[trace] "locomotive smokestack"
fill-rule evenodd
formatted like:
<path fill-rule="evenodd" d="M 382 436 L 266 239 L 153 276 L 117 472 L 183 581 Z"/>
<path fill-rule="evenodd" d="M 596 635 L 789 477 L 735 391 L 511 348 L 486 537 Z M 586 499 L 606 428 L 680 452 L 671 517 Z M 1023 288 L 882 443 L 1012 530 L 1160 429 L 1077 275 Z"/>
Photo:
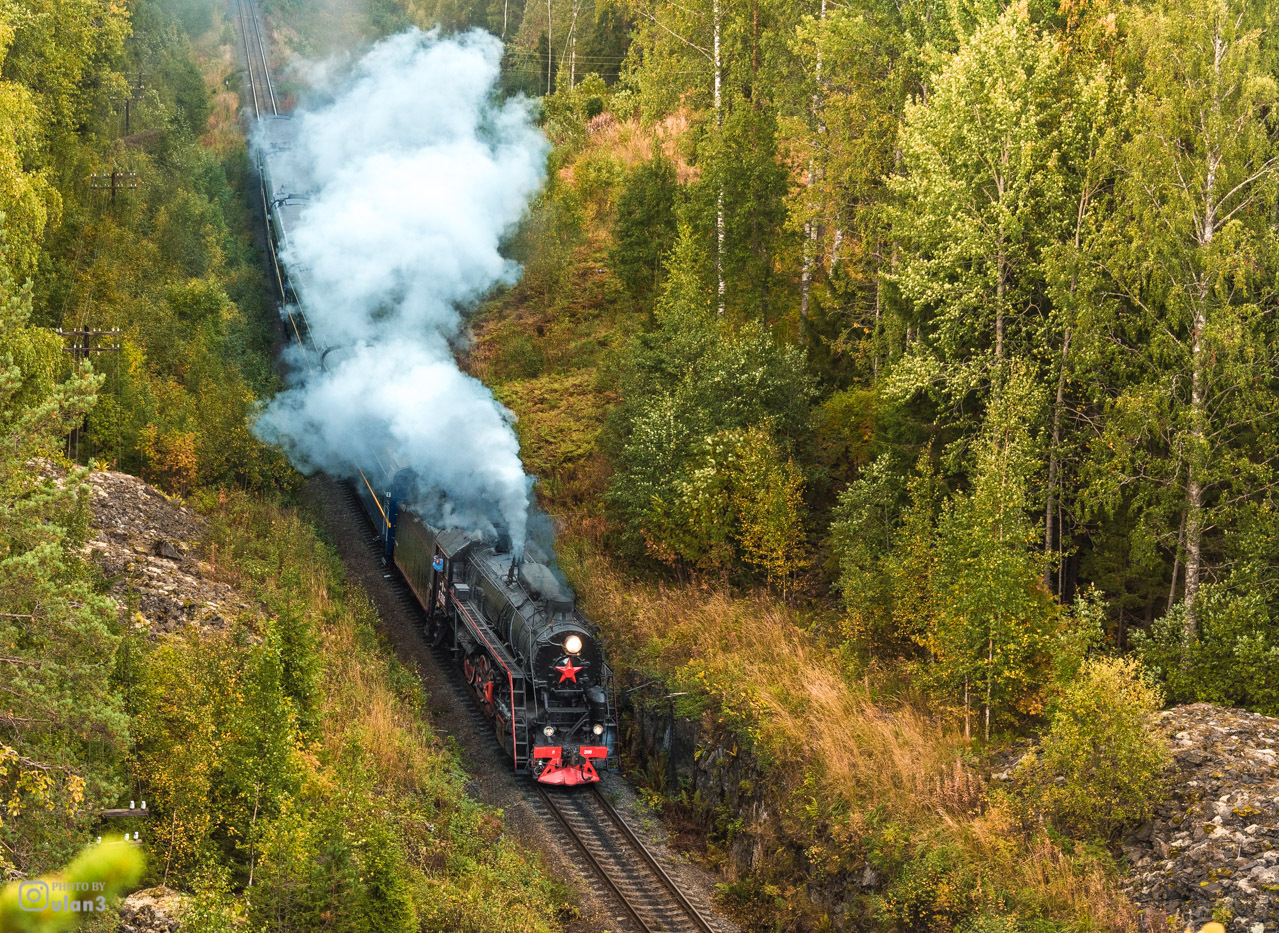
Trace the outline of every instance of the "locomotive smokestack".
<path fill-rule="evenodd" d="M 513 585 L 515 582 L 519 565 L 521 562 L 519 558 L 514 558 L 511 563 L 509 568 L 507 580 L 508 585 Z"/>

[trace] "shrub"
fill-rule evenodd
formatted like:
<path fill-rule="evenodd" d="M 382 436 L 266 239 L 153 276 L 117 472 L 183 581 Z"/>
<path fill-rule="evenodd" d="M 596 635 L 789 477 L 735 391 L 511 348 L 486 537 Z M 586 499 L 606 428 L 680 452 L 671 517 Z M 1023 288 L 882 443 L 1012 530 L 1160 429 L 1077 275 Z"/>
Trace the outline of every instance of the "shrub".
<path fill-rule="evenodd" d="M 1165 743 L 1150 727 L 1150 718 L 1162 703 L 1161 691 L 1146 679 L 1136 659 L 1102 658 L 1084 663 L 1079 678 L 1065 689 L 1052 712 L 1050 728 L 1043 738 L 1041 758 L 1020 767 L 1016 778 L 1027 799 L 1057 828 L 1075 834 L 1109 837 L 1124 826 L 1147 819 L 1160 790 L 1160 774 L 1170 758 Z"/>
<path fill-rule="evenodd" d="M 1185 608 L 1179 604 L 1147 631 L 1133 634 L 1134 647 L 1148 669 L 1158 677 L 1170 699 L 1175 702 L 1208 702 L 1224 706 L 1243 707 L 1270 715 L 1279 715 L 1279 679 L 1273 675 L 1279 663 L 1279 626 L 1275 625 L 1265 591 L 1259 586 L 1239 591 L 1231 583 L 1208 585 L 1201 590 L 1199 604 L 1199 629 L 1196 639 L 1188 645 L 1183 643 Z"/>
<path fill-rule="evenodd" d="M 970 914 L 977 901 L 977 884 L 970 867 L 966 865 L 961 853 L 953 847 L 941 847 L 927 852 L 908 863 L 898 878 L 885 893 L 881 901 L 882 916 L 904 931 L 918 931 L 922 933 L 943 933 L 957 929 L 963 918 Z"/>

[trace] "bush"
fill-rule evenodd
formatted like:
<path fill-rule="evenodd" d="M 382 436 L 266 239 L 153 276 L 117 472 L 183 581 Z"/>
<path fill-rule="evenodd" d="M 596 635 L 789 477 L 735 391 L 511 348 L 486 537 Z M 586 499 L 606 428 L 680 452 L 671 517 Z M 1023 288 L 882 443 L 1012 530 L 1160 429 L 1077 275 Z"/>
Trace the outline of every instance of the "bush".
<path fill-rule="evenodd" d="M 765 330 L 751 323 L 732 331 L 698 296 L 692 250 L 679 249 L 658 316 L 659 328 L 632 341 L 620 361 L 620 387 L 625 401 L 610 414 L 608 445 L 617 469 L 606 500 L 621 529 L 619 544 L 631 557 L 652 556 L 666 563 L 707 570 L 744 569 L 749 564 L 771 580 L 785 580 L 802 566 L 801 477 L 792 456 L 809 424 L 809 405 L 815 391 L 801 352 L 778 344 Z"/>
<path fill-rule="evenodd" d="M 943 847 L 926 852 L 907 864 L 900 875 L 884 894 L 880 904 L 882 916 L 901 930 L 923 933 L 943 933 L 958 929 L 962 919 L 969 915 L 978 901 L 976 878 L 960 852 L 955 847 Z"/>
<path fill-rule="evenodd" d="M 1133 646 L 1147 668 L 1159 678 L 1171 702 L 1208 702 L 1223 706 L 1245 708 L 1273 716 L 1279 715 L 1279 680 L 1274 673 L 1279 667 L 1279 627 L 1275 623 L 1263 588 L 1236 589 L 1231 583 L 1208 585 L 1201 590 L 1199 604 L 1199 633 L 1188 646 L 1183 643 L 1185 609 L 1179 605 L 1152 626 L 1149 632 L 1134 633 Z"/>
<path fill-rule="evenodd" d="M 1053 709 L 1050 728 L 1043 738 L 1041 759 L 1024 764 L 1017 772 L 1018 785 L 1030 803 L 1058 829 L 1077 835 L 1112 837 L 1120 828 L 1147 819 L 1162 787 L 1160 775 L 1170 759 L 1165 742 L 1151 729 L 1150 718 L 1162 703 L 1161 691 L 1147 680 L 1135 659 L 1103 658 L 1085 662 L 1078 679 L 1066 688 Z"/>

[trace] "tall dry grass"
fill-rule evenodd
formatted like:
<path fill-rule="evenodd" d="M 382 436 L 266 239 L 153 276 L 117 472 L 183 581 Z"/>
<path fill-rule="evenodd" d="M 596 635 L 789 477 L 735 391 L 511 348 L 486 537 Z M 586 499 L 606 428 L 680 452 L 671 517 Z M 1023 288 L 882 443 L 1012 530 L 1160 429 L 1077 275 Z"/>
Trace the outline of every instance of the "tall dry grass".
<path fill-rule="evenodd" d="M 764 749 L 797 751 L 831 791 L 860 806 L 884 807 L 903 818 L 969 805 L 971 794 L 955 791 L 979 783 L 963 760 L 967 746 L 959 732 L 946 728 L 911 699 L 874 700 L 867 682 L 849 676 L 830 649 L 806 631 L 794 610 L 765 596 L 737 596 L 714 588 L 694 588 L 660 583 L 638 584 L 601 556 L 590 555 L 573 572 L 582 583 L 584 609 L 653 674 L 670 673 L 690 684 L 698 682 L 738 712 L 752 719 Z"/>
<path fill-rule="evenodd" d="M 765 595 L 734 595 L 716 587 L 635 581 L 580 538 L 565 548 L 566 566 L 582 594 L 584 611 L 605 629 L 614 649 L 646 676 L 658 677 L 675 689 L 701 689 L 719 699 L 719 710 L 753 735 L 763 756 L 784 754 L 788 762 L 801 764 L 809 782 L 805 796 L 826 801 L 826 810 L 843 816 L 829 831 L 847 838 L 868 832 L 868 816 L 894 821 L 905 830 L 904 851 L 941 846 L 958 847 L 989 891 L 1009 892 L 1020 914 L 1068 919 L 1071 929 L 1116 931 L 1137 930 L 1137 914 L 1102 861 L 1069 857 L 1041 830 L 1027 829 L 1012 803 L 988 792 L 975 752 L 958 727 L 933 714 L 919 697 L 876 697 L 868 680 L 846 669 L 837 652 L 811 633 L 801 613 Z M 780 776 L 774 789 L 780 806 L 794 805 L 795 798 Z"/>

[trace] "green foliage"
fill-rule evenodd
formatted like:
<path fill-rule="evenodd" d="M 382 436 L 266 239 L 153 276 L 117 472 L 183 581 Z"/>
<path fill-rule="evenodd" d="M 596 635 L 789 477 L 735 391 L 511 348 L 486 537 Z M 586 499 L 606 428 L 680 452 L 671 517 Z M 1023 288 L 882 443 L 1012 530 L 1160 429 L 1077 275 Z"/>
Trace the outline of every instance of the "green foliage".
<path fill-rule="evenodd" d="M 0 928 L 15 933 L 41 933 L 71 929 L 87 918 L 85 912 L 71 910 L 68 901 L 89 901 L 99 913 L 136 885 L 144 870 L 144 858 L 138 847 L 122 839 L 108 839 L 84 849 L 62 871 L 25 882 L 11 882 L 0 893 Z"/>
<path fill-rule="evenodd" d="M 0 451 L 0 624 L 5 689 L 0 695 L 0 719 L 6 735 L 0 745 L 0 794 L 5 801 L 5 815 L 0 821 L 0 866 L 33 874 L 62 862 L 78 844 L 84 808 L 100 806 L 115 795 L 120 748 L 127 740 L 127 728 L 119 697 L 110 688 L 111 663 L 117 641 L 115 603 L 97 594 L 80 554 L 87 534 L 87 488 L 82 471 L 61 478 L 56 464 L 64 432 L 90 409 L 100 380 L 85 369 L 57 382 L 49 337 L 29 325 L 30 289 L 17 289 L 0 263 Z"/>
<path fill-rule="evenodd" d="M 132 755 L 134 771 L 146 775 L 158 815 L 155 846 L 160 866 L 170 880 L 192 877 L 205 862 L 245 856 L 257 839 L 258 821 L 269 822 L 288 798 L 299 790 L 300 774 L 294 756 L 297 712 L 281 685 L 282 667 L 273 632 L 264 643 L 252 629 L 239 629 L 226 634 L 170 640 L 149 657 L 135 691 L 139 711 L 134 721 L 135 745 Z"/>
<path fill-rule="evenodd" d="M 1162 703 L 1161 691 L 1149 683 L 1137 662 L 1131 659 L 1101 658 L 1085 662 L 1077 679 L 1067 685 L 1053 706 L 1049 730 L 1043 735 L 1040 758 L 1019 767 L 1015 779 L 1032 806 L 1063 831 L 1108 837 L 1147 818 L 1160 795 L 1161 773 L 1171 759 L 1165 740 L 1152 729 L 1151 718 Z"/>
<path fill-rule="evenodd" d="M 633 297 L 642 304 L 648 304 L 661 288 L 662 263 L 674 242 L 676 231 L 676 202 L 678 189 L 674 166 L 657 150 L 651 159 L 633 170 L 617 202 L 617 209 L 613 235 L 614 242 L 610 258 L 613 267 Z"/>
<path fill-rule="evenodd" d="M 1228 707 L 1240 707 L 1279 716 L 1279 680 L 1275 675 L 1279 661 L 1279 630 L 1263 590 L 1210 585 L 1202 591 L 1197 636 L 1188 646 L 1185 642 L 1185 606 L 1175 606 L 1168 614 L 1157 620 L 1148 632 L 1137 632 L 1133 638 L 1134 648 L 1147 669 L 1159 677 L 1172 703 L 1209 702 Z"/>
<path fill-rule="evenodd" d="M 920 315 L 927 338 L 914 351 L 934 357 L 935 365 L 900 368 L 900 380 L 919 379 L 941 366 L 943 386 L 961 397 L 983 382 L 992 362 L 1029 354 L 1044 336 L 1034 297 L 1044 275 L 1037 267 L 1064 220 L 1067 186 L 1055 158 L 1063 112 L 1070 95 L 1056 41 L 1031 24 L 1026 5 L 1013 4 L 994 22 L 982 23 L 931 81 L 931 94 L 907 108 L 902 130 L 903 170 L 891 183 L 900 201 L 893 216 L 894 232 L 905 250 L 897 281 Z"/>
<path fill-rule="evenodd" d="M 982 706 L 984 735 L 989 738 L 992 722 L 1041 712 L 1042 691 L 1051 672 L 1049 651 L 1058 620 L 1056 604 L 1041 586 L 1042 573 L 1031 552 L 1036 532 L 1028 517 L 1030 484 L 1039 465 L 1035 439 L 1028 429 L 1042 400 L 1026 372 L 1015 372 L 991 401 L 977 448 L 972 492 L 954 498 L 937 521 L 937 561 L 932 578 L 937 621 L 926 639 L 933 663 L 925 675 L 958 706 L 961 698 L 966 720 L 969 707 Z"/>
<path fill-rule="evenodd" d="M 812 385 L 798 351 L 780 346 L 761 329 L 748 325 L 733 333 L 706 308 L 694 267 L 698 257 L 685 228 L 661 305 L 658 330 L 634 340 L 623 358 L 622 389 L 625 400 L 613 415 L 617 470 L 608 499 L 623 530 L 624 545 L 636 555 L 647 554 L 666 563 L 725 570 L 751 563 L 779 582 L 798 570 L 802 527 L 800 516 L 802 479 L 788 453 L 805 430 Z"/>
<path fill-rule="evenodd" d="M 209 542 L 217 548 L 219 565 L 264 612 L 246 615 L 224 632 L 188 632 L 145 651 L 133 692 L 139 708 L 133 766 L 155 814 L 150 846 L 153 878 L 196 891 L 196 931 L 248 928 L 306 932 L 320 927 L 354 933 L 430 929 L 547 931 L 559 910 L 560 895 L 543 874 L 503 838 L 497 815 L 465 796 L 466 777 L 453 753 L 422 724 L 423 697 L 416 676 L 397 662 L 373 629 L 377 615 L 365 598 L 342 582 L 339 560 L 301 517 L 240 494 L 204 497 L 213 514 Z"/>
<path fill-rule="evenodd" d="M 978 902 L 972 867 L 967 864 L 960 851 L 950 848 L 936 848 L 909 862 L 891 886 L 877 902 L 883 917 L 898 928 L 913 933 L 936 931 L 943 933 L 960 929 L 960 922 L 971 913 Z"/>
<path fill-rule="evenodd" d="M 920 682 L 970 730 L 972 710 L 983 710 L 982 729 L 988 737 L 992 724 L 1013 725 L 1041 712 L 1054 654 L 1065 649 L 1058 639 L 1058 608 L 1042 585 L 1042 572 L 1033 552 L 1037 534 L 1030 520 L 1031 491 L 1039 463 L 1036 439 L 1029 429 L 1043 401 L 1027 371 L 1015 368 L 989 403 L 982 431 L 975 444 L 972 489 L 950 495 L 934 473 L 929 453 L 922 458 L 912 478 L 902 476 L 887 453 L 876 460 L 842 494 L 831 531 L 842 593 L 849 612 L 847 631 L 865 651 L 882 656 L 921 656 Z"/>
<path fill-rule="evenodd" d="M 1199 633 L 1200 585 L 1208 579 L 1208 562 L 1220 568 L 1251 560 L 1259 538 L 1246 530 L 1270 523 L 1273 433 L 1278 413 L 1272 377 L 1276 362 L 1274 271 L 1279 267 L 1271 205 L 1279 188 L 1279 154 L 1272 125 L 1279 92 L 1274 75 L 1274 47 L 1264 36 L 1265 20 L 1258 7 L 1214 0 L 1172 0 L 1132 16 L 1129 49 L 1140 64 L 1141 85 L 1131 104 L 1130 133 L 1122 148 L 1113 209 L 1088 244 L 1090 309 L 1085 318 L 1094 380 L 1116 385 L 1097 404 L 1104 416 L 1102 434 L 1092 446 L 1086 472 L 1097 514 L 1133 513 L 1143 563 L 1173 563 L 1170 588 L 1176 596 L 1178 571 L 1184 568 L 1182 637 L 1187 655 Z M 1259 578 L 1244 573 L 1231 581 L 1248 585 Z"/>

